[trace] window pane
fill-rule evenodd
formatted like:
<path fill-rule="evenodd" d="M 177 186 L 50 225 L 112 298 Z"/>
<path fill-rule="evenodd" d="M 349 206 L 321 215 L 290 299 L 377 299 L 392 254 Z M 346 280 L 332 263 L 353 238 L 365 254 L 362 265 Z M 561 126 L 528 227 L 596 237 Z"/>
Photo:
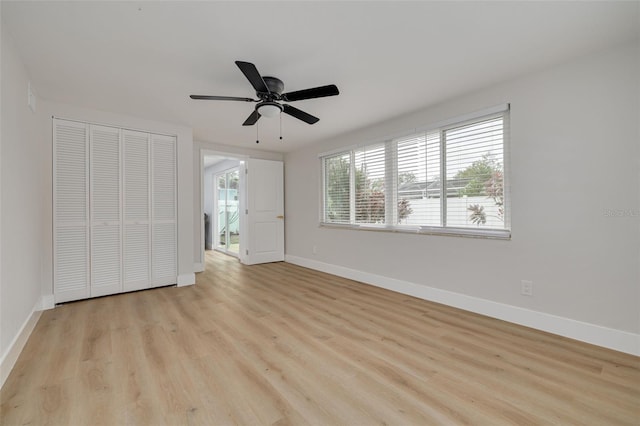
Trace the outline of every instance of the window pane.
<path fill-rule="evenodd" d="M 444 131 L 446 149 L 446 193 L 447 199 L 446 226 L 500 229 L 504 229 L 503 192 L 503 117 L 501 116 Z"/>
<path fill-rule="evenodd" d="M 385 223 L 385 145 L 375 145 L 359 149 L 355 151 L 355 223 L 378 224 Z"/>
<path fill-rule="evenodd" d="M 325 190 L 324 199 L 324 221 L 335 223 L 350 223 L 350 153 L 344 153 L 336 156 L 325 158 L 324 161 L 325 181 L 324 186 Z"/>
<path fill-rule="evenodd" d="M 422 133 L 395 141 L 397 145 L 398 201 L 398 224 L 437 226 L 441 226 L 440 189 L 440 147 L 439 132 L 426 134 Z"/>

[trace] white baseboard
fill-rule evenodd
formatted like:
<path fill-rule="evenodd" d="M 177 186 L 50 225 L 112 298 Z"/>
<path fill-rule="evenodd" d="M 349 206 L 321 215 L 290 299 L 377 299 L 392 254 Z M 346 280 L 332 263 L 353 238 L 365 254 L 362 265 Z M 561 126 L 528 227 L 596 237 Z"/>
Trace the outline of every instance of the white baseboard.
<path fill-rule="evenodd" d="M 54 295 L 43 295 L 41 301 L 41 310 L 46 310 L 53 309 L 55 306 L 55 300 Z"/>
<path fill-rule="evenodd" d="M 0 388 L 3 386 L 17 360 L 29 337 L 41 315 L 42 300 L 38 300 L 27 319 L 23 324 L 5 352 L 0 359 Z"/>
<path fill-rule="evenodd" d="M 292 255 L 286 255 L 285 261 L 297 265 L 358 281 L 404 294 L 439 303 L 551 333 L 630 354 L 640 356 L 640 335 L 632 333 L 604 327 L 567 318 L 527 309 L 466 295 L 395 279 Z"/>
<path fill-rule="evenodd" d="M 195 273 L 202 272 L 205 270 L 204 265 L 203 263 L 194 263 L 194 265 L 193 269 Z"/>
<path fill-rule="evenodd" d="M 186 274 L 182 274 L 178 275 L 177 280 L 177 287 L 179 287 L 191 285 L 195 284 L 195 273 L 188 273 Z"/>

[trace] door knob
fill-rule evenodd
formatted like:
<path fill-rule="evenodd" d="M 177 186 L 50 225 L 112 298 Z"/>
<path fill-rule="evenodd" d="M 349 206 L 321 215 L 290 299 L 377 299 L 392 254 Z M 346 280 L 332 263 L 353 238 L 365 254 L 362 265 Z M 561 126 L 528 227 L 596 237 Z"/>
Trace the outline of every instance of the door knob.
<path fill-rule="evenodd" d="M 284 215 L 278 215 L 277 218 L 280 219 L 284 219 Z"/>

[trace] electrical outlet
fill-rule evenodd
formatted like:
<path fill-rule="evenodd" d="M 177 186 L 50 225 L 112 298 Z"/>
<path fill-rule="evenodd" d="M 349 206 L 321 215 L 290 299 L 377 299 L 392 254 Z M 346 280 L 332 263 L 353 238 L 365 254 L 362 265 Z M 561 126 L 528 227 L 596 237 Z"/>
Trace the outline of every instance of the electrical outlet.
<path fill-rule="evenodd" d="M 313 255 L 317 254 L 317 247 L 315 244 L 312 248 L 312 254 L 315 254 Z"/>
<path fill-rule="evenodd" d="M 528 280 L 521 280 L 521 294 L 527 296 L 532 296 L 533 294 L 533 282 Z"/>

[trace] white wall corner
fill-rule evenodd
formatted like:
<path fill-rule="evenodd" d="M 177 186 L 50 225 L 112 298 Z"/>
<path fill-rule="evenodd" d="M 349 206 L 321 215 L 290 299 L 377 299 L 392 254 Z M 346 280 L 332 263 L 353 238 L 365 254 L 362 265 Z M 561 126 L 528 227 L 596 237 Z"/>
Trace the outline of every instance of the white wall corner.
<path fill-rule="evenodd" d="M 177 280 L 177 287 L 187 286 L 196 284 L 195 283 L 195 273 L 189 273 L 185 274 L 182 274 L 178 275 Z"/>
<path fill-rule="evenodd" d="M 365 283 L 400 293 L 439 303 L 543 331 L 633 355 L 640 356 L 640 334 L 636 334 L 578 321 L 545 313 L 505 304 L 396 279 L 296 256 L 286 255 L 284 261 L 297 265 Z"/>
<path fill-rule="evenodd" d="M 204 265 L 203 263 L 194 263 L 194 267 L 193 269 L 195 273 L 202 272 L 205 270 Z"/>
<path fill-rule="evenodd" d="M 21 327 L 19 331 L 12 341 L 0 360 L 0 388 L 3 386 L 19 356 L 41 315 L 42 300 L 38 300 L 31 312 L 31 313 Z"/>

